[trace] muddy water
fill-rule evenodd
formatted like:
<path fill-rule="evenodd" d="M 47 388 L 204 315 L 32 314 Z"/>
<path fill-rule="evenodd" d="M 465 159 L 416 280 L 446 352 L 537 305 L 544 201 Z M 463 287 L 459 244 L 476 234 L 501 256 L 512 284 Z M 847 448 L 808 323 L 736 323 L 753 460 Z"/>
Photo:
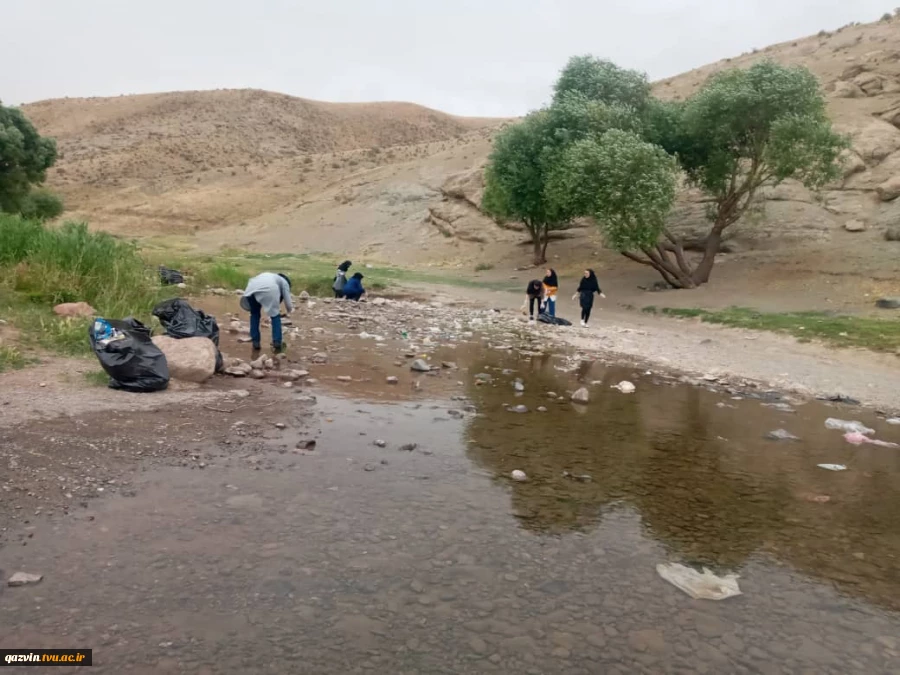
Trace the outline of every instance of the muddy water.
<path fill-rule="evenodd" d="M 434 375 L 412 376 L 405 365 L 403 343 L 349 339 L 330 364 L 313 372 L 321 381 L 309 428 L 288 414 L 289 429 L 275 432 L 272 418 L 232 416 L 216 439 L 200 449 L 213 458 L 206 470 L 150 469 L 135 485 L 136 496 L 98 501 L 88 517 L 54 525 L 26 548 L 0 549 L 0 567 L 42 572 L 42 585 L 0 593 L 0 642 L 13 646 L 93 646 L 98 672 L 193 673 L 851 673 L 898 673 L 900 654 L 900 449 L 852 446 L 823 423 L 828 416 L 862 420 L 883 440 L 900 441 L 900 430 L 856 409 L 806 404 L 781 412 L 758 400 L 674 384 L 626 369 L 501 352 L 475 340 L 433 355 L 457 364 Z M 657 576 L 654 566 L 671 560 L 739 574 L 743 595 L 719 603 L 693 600 Z M 593 392 L 589 406 L 575 407 L 565 395 L 582 385 Z M 782 427 L 801 438 L 794 442 L 766 441 L 764 434 Z M 635 395 L 622 395 L 609 386 L 626 377 L 638 386 Z M 296 442 L 316 436 L 316 451 L 294 453 Z M 513 469 L 525 470 L 530 480 L 519 484 L 507 478 Z M 844 472 L 820 470 L 819 463 L 846 464 Z M 254 442 L 243 447 L 233 429 L 241 428 Z M 333 379 L 344 372 L 357 379 L 347 385 Z M 384 374 L 398 374 L 399 385 L 385 385 Z M 518 404 L 529 408 L 523 415 L 507 410 Z M 477 386 L 478 374 L 490 375 L 492 381 Z M 514 379 L 521 378 L 526 391 L 515 392 Z"/>

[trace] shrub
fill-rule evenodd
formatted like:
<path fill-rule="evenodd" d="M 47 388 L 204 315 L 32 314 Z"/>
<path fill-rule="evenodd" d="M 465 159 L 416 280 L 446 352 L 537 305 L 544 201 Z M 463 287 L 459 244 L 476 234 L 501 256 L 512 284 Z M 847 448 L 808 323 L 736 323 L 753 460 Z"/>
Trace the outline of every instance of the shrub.
<path fill-rule="evenodd" d="M 47 190 L 39 189 L 30 191 L 27 196 L 23 199 L 21 210 L 21 215 L 25 218 L 41 220 L 41 221 L 53 219 L 57 217 L 63 212 L 64 208 L 62 200 L 57 195 Z"/>

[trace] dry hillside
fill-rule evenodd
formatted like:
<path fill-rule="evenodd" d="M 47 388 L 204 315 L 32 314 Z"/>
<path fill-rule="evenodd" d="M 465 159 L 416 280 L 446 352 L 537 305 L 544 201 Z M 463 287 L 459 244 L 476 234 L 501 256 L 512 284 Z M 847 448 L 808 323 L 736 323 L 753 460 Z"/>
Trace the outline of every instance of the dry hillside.
<path fill-rule="evenodd" d="M 214 91 L 93 99 L 44 101 L 24 108 L 43 133 L 58 137 L 63 155 L 49 182 L 64 193 L 71 210 L 101 227 L 141 235 L 181 235 L 200 248 L 212 250 L 224 245 L 273 251 L 317 251 L 365 255 L 400 263 L 471 264 L 475 261 L 518 263 L 528 260 L 521 233 L 500 228 L 479 212 L 481 169 L 489 151 L 491 134 L 503 121 L 457 118 L 410 104 L 326 104 L 258 91 Z M 852 136 L 854 144 L 845 179 L 817 196 L 791 184 L 773 190 L 760 213 L 737 228 L 730 245 L 749 268 L 784 261 L 772 278 L 795 278 L 827 269 L 839 275 L 885 279 L 895 278 L 900 244 L 884 244 L 883 230 L 900 222 L 900 144 L 900 20 L 864 25 L 854 25 L 728 59 L 655 84 L 660 97 L 686 97 L 712 73 L 727 67 L 742 67 L 764 58 L 807 66 L 820 78 L 837 125 Z M 604 257 L 597 235 L 581 228 L 553 247 L 562 267 Z M 685 193 L 673 217 L 674 224 L 688 231 L 704 227 L 703 209 L 693 194 Z"/>

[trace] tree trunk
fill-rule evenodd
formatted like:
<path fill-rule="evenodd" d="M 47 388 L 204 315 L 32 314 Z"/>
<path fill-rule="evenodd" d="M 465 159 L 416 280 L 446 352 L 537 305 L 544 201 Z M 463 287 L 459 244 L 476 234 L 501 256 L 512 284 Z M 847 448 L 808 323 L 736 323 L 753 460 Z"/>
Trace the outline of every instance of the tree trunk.
<path fill-rule="evenodd" d="M 691 276 L 695 284 L 699 286 L 708 282 L 715 262 L 716 255 L 718 254 L 722 239 L 722 228 L 715 226 L 707 238 L 704 251 L 703 256 Z"/>
<path fill-rule="evenodd" d="M 549 241 L 549 231 L 547 227 L 538 225 L 528 228 L 532 235 L 533 253 L 533 264 L 536 266 L 546 263 L 546 251 Z"/>

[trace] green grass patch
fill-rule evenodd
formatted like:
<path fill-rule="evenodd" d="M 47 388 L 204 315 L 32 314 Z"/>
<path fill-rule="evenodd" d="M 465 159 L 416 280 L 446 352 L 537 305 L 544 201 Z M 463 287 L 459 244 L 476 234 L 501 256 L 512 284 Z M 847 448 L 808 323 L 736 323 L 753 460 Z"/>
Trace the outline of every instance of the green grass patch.
<path fill-rule="evenodd" d="M 241 289 L 245 287 L 250 278 L 250 273 L 240 268 L 232 262 L 219 262 L 206 266 L 201 266 L 197 275 L 195 283 L 207 286 L 224 288 L 227 290 Z"/>
<path fill-rule="evenodd" d="M 11 346 L 6 346 L 0 345 L 0 373 L 11 370 L 18 369 L 25 367 L 30 361 L 18 348 Z"/>
<path fill-rule="evenodd" d="M 685 308 L 658 308 L 644 307 L 644 312 L 661 314 L 679 318 L 700 318 L 703 322 L 741 328 L 789 334 L 803 341 L 818 340 L 835 347 L 859 347 L 882 352 L 896 352 L 900 347 L 900 321 L 893 320 L 851 316 L 812 311 L 783 313 L 766 313 L 747 308 L 733 307 L 719 311 Z"/>
<path fill-rule="evenodd" d="M 101 369 L 96 371 L 85 372 L 84 377 L 87 383 L 92 386 L 99 387 L 107 387 L 110 379 L 106 372 Z"/>

